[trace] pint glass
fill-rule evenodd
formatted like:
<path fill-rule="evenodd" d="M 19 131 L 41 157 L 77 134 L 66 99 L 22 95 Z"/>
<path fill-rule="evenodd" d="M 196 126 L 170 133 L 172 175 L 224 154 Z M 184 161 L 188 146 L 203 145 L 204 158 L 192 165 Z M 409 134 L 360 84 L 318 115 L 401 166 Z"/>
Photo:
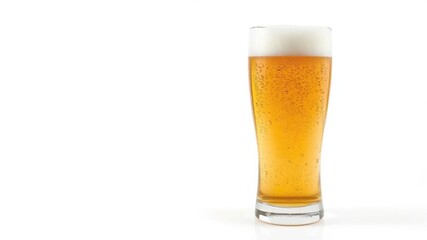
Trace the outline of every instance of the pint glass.
<path fill-rule="evenodd" d="M 267 26 L 250 28 L 249 55 L 249 69 L 252 106 L 256 132 L 259 159 L 258 188 L 256 206 L 256 217 L 265 222 L 281 225 L 300 225 L 313 223 L 319 221 L 323 216 L 320 177 L 320 158 L 324 126 L 328 104 L 331 72 L 331 29 L 326 27 L 294 26 Z"/>

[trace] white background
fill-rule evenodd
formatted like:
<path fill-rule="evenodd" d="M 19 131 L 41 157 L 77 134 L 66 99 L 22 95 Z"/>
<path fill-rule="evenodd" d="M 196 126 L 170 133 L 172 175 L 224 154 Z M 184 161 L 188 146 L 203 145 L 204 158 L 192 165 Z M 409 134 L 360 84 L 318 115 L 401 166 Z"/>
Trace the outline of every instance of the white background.
<path fill-rule="evenodd" d="M 91 0 L 53 1 L 1 1 L 0 6 L 0 239 L 9 239 L 329 239 L 427 239 L 427 113 L 427 59 L 427 1 L 305 1 L 218 1 L 95 1 Z M 248 27 L 266 24 L 326 25 L 333 28 L 333 74 L 329 108 L 322 155 L 322 184 L 326 217 L 318 224 L 301 227 L 279 227 L 260 223 L 254 216 L 257 175 L 257 151 L 250 105 L 247 63 Z"/>

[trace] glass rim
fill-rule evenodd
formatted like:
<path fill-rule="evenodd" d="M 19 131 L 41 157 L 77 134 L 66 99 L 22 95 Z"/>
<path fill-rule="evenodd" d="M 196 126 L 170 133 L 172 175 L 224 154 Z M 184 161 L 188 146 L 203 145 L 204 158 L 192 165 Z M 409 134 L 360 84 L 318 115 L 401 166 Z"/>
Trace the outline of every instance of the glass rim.
<path fill-rule="evenodd" d="M 249 28 L 250 30 L 261 29 L 281 28 L 310 28 L 323 29 L 327 29 L 331 31 L 332 31 L 332 28 L 328 26 L 312 25 L 257 25 Z"/>

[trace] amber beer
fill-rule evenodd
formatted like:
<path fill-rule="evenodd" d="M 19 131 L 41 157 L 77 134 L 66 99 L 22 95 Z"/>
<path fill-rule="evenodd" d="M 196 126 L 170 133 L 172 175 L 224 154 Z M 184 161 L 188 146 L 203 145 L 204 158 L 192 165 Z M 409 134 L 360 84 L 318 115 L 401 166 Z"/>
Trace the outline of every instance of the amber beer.
<path fill-rule="evenodd" d="M 273 26 L 271 27 L 255 27 L 250 30 L 250 49 L 249 63 L 252 104 L 255 123 L 259 157 L 259 176 L 256 215 L 260 220 L 271 223 L 285 225 L 296 225 L 312 223 L 321 219 L 323 215 L 320 182 L 320 158 L 323 132 L 328 104 L 331 70 L 331 32 L 329 28 L 319 27 Z"/>

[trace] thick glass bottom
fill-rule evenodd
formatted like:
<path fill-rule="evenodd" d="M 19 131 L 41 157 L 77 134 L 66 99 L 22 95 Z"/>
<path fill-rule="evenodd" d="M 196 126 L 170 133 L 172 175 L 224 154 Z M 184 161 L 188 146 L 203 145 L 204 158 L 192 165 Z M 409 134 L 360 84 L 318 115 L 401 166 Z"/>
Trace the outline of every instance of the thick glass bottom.
<path fill-rule="evenodd" d="M 256 204 L 256 209 L 255 214 L 258 219 L 264 222 L 272 224 L 281 225 L 288 225 L 290 226 L 311 224 L 319 221 L 323 216 L 323 207 L 321 201 L 310 205 L 299 207 L 280 207 L 271 205 L 267 203 L 262 202 L 258 200 Z"/>

